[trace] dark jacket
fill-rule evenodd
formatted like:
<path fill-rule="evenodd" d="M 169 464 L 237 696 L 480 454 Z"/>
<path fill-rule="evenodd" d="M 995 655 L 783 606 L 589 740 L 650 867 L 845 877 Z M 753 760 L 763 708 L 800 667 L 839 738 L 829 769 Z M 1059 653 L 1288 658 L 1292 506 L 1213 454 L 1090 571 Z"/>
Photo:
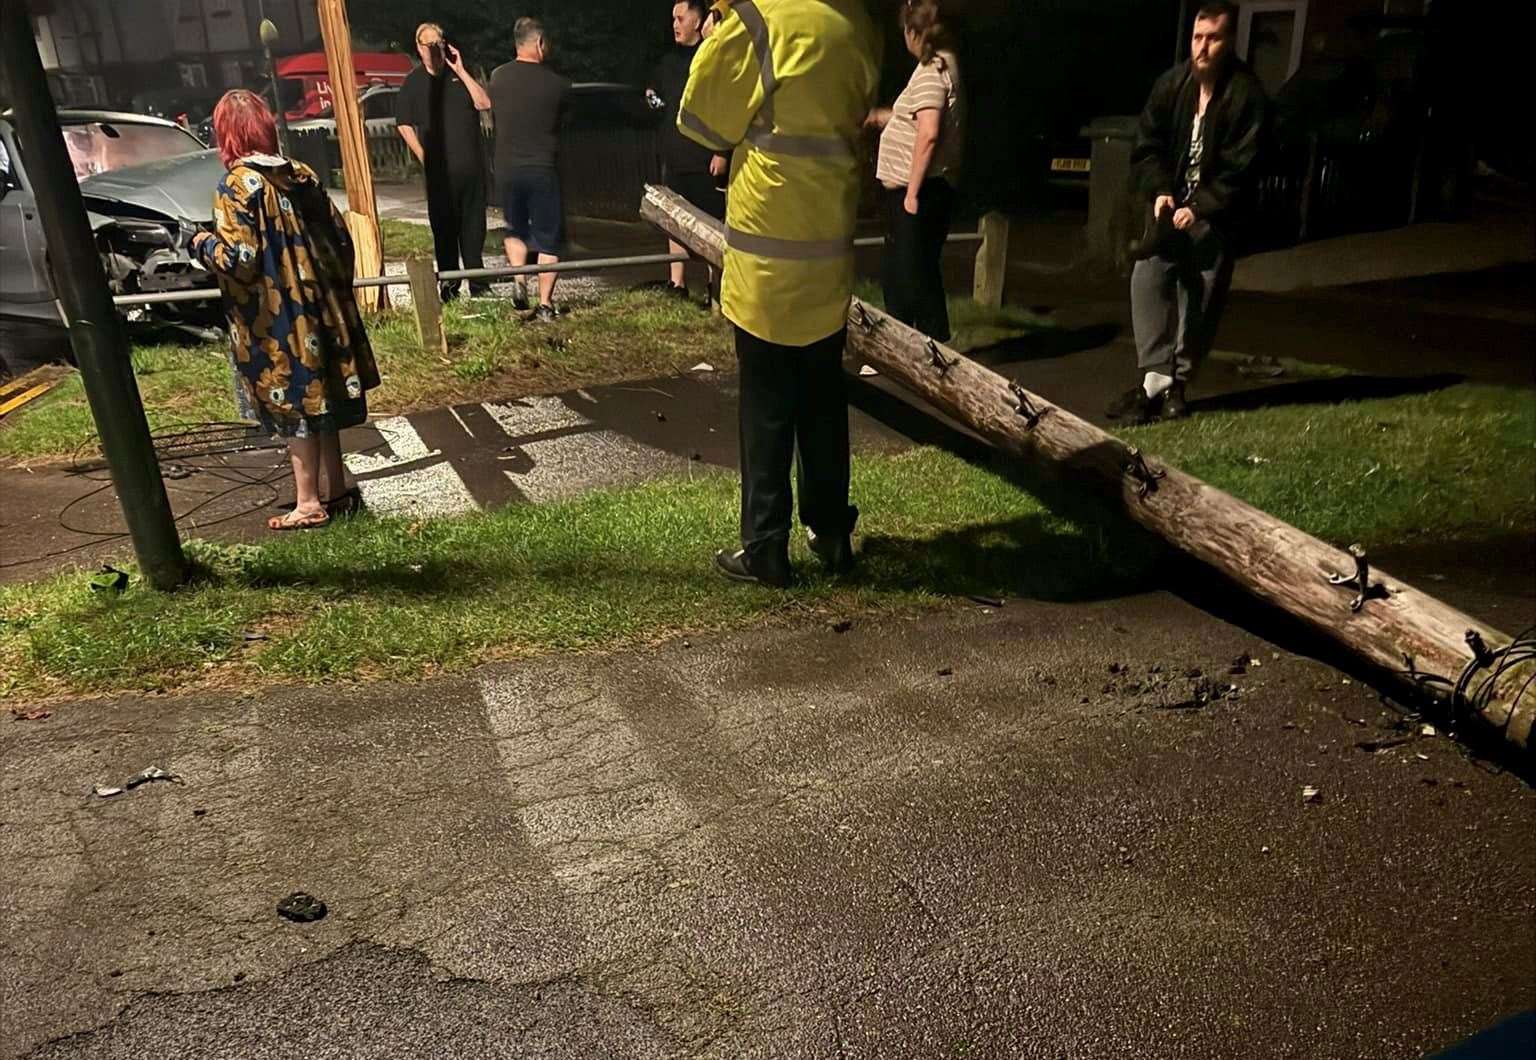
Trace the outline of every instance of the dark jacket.
<path fill-rule="evenodd" d="M 1243 226 L 1266 133 L 1268 104 L 1262 84 L 1246 65 L 1235 59 L 1228 73 L 1217 86 L 1206 113 L 1203 132 L 1204 146 L 1200 181 L 1191 203 L 1196 215 L 1228 233 Z M 1183 62 L 1162 75 L 1154 85 L 1142 114 L 1132 155 L 1133 178 L 1137 189 L 1148 201 L 1165 194 L 1181 198 L 1199 90 L 1189 62 Z"/>

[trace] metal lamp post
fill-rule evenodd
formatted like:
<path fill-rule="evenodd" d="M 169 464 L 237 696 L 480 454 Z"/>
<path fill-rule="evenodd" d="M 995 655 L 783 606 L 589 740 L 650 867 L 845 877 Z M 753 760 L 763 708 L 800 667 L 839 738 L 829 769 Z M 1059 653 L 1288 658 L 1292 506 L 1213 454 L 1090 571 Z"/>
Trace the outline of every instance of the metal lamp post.
<path fill-rule="evenodd" d="M 262 44 L 269 80 L 272 87 L 274 108 L 276 118 L 280 153 L 286 157 L 290 154 L 289 133 L 284 105 L 282 101 L 271 48 L 279 41 L 279 30 L 275 23 L 264 16 L 264 3 L 261 7 L 263 16 L 259 28 L 259 36 Z"/>

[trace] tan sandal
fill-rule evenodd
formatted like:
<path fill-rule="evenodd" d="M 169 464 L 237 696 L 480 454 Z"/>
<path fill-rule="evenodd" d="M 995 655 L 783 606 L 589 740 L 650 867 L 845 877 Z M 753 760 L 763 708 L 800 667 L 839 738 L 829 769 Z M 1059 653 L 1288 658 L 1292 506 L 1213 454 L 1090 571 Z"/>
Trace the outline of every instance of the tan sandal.
<path fill-rule="evenodd" d="M 283 516 L 273 517 L 268 520 L 268 528 L 273 531 L 283 531 L 300 530 L 323 527 L 329 523 L 330 519 L 329 514 L 323 511 L 306 515 L 299 515 L 296 510 Z"/>

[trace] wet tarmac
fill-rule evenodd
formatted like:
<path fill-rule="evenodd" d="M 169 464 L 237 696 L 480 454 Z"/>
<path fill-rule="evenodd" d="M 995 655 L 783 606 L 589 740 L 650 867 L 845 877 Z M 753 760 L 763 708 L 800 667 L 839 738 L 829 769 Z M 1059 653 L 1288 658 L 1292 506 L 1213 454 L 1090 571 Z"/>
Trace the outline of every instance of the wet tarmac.
<path fill-rule="evenodd" d="M 59 705 L 53 718 L 0 728 L 8 811 L 0 837 L 0 987 L 8 1000 L 3 1055 L 56 1058 L 167 1055 L 314 1057 L 512 1055 L 718 1057 L 1412 1057 L 1452 1042 L 1534 1003 L 1536 867 L 1529 841 L 1536 804 L 1530 785 L 1397 712 L 1361 681 L 1160 592 L 1092 603 L 961 604 L 927 617 L 858 620 L 837 634 L 830 615 L 642 651 L 497 666 L 417 685 L 118 699 Z M 295 889 L 321 896 L 331 912 L 311 926 L 281 921 L 274 905 Z M 102 800 L 90 788 L 154 763 L 182 776 Z M 1224 691 L 1202 702 L 1184 696 L 1198 673 Z"/>

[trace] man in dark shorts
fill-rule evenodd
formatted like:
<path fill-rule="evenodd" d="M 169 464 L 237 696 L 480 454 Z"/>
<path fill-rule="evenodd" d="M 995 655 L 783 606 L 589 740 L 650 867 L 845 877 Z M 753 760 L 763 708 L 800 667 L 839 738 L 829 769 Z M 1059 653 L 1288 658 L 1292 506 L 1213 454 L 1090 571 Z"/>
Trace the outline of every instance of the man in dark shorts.
<path fill-rule="evenodd" d="M 440 25 L 425 22 L 416 29 L 416 42 L 422 65 L 409 74 L 402 85 L 397 102 L 397 131 L 425 170 L 429 220 L 433 236 L 438 271 L 482 268 L 486 223 L 485 168 L 480 112 L 491 109 L 491 97 L 467 70 L 461 53 L 445 40 Z M 451 301 L 458 295 L 458 282 L 440 284 L 442 300 Z M 488 282 L 471 282 L 472 296 L 489 293 Z"/>
<path fill-rule="evenodd" d="M 570 81 L 543 65 L 551 51 L 541 22 L 525 16 L 514 25 L 516 59 L 497 68 L 492 75 L 491 89 L 496 125 L 495 169 L 505 214 L 507 255 L 513 266 L 527 265 L 530 255 L 536 255 L 539 265 L 558 262 L 564 241 L 564 216 L 560 180 L 557 165 L 560 120 L 571 88 Z M 545 271 L 538 276 L 539 301 L 533 319 L 547 322 L 557 317 L 552 298 L 558 274 Z M 514 304 L 520 309 L 528 307 L 524 285 L 519 281 Z"/>
<path fill-rule="evenodd" d="M 677 129 L 678 110 L 695 55 L 703 39 L 702 27 L 709 12 L 704 0 L 680 0 L 672 6 L 672 29 L 675 45 L 658 63 L 646 92 L 647 100 L 663 120 L 662 149 L 666 185 L 705 212 L 723 221 L 725 212 L 725 196 L 721 188 L 728 170 L 728 159 L 684 137 Z M 688 297 L 685 262 L 674 262 L 670 268 L 669 291 L 684 298 Z M 669 253 L 686 254 L 686 248 L 669 240 Z M 711 269 L 710 290 L 714 290 L 714 277 Z"/>

